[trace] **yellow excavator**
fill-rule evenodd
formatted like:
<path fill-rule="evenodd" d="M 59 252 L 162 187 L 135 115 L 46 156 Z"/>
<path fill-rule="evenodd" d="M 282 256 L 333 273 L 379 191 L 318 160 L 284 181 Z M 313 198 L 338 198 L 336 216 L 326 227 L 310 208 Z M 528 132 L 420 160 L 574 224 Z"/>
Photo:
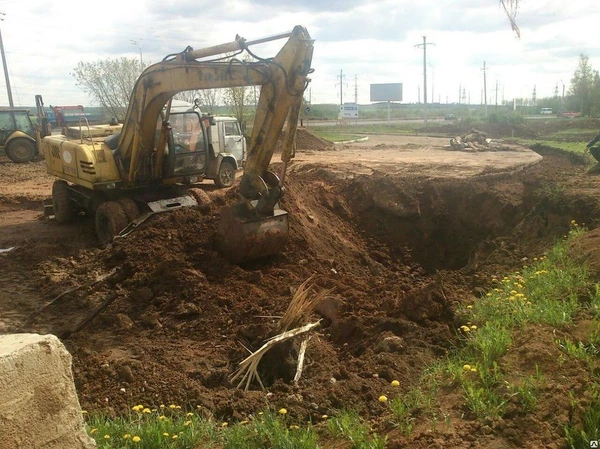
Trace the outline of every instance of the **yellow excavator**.
<path fill-rule="evenodd" d="M 210 142 L 211 119 L 196 113 L 194 145 L 180 145 L 169 120 L 173 96 L 181 91 L 248 86 L 260 86 L 260 95 L 243 172 L 238 189 L 240 200 L 237 204 L 222 207 L 216 238 L 217 249 L 234 263 L 238 263 L 278 253 L 283 249 L 288 237 L 288 213 L 280 208 L 279 201 L 283 194 L 286 166 L 294 154 L 296 129 L 304 91 L 309 81 L 314 42 L 304 27 L 297 26 L 290 32 L 251 41 L 238 37 L 232 42 L 196 50 L 190 47 L 146 68 L 136 82 L 121 130 L 106 137 L 113 129 L 109 126 L 98 129 L 81 123 L 76 136 L 62 135 L 46 136 L 41 143 L 49 174 L 59 177 L 52 186 L 52 203 L 45 208 L 46 215 L 54 215 L 57 222 L 68 222 L 81 213 L 94 215 L 97 234 L 103 244 L 120 235 L 124 235 L 152 214 L 208 202 L 208 197 L 196 184 L 208 170 L 218 171 L 218 167 L 207 167 L 208 164 L 222 164 L 228 160 L 217 156 L 219 150 Z M 286 38 L 286 42 L 274 58 L 260 58 L 249 50 L 252 45 Z M 287 119 L 282 148 L 282 167 L 279 175 L 269 170 L 269 164 Z M 247 52 L 254 58 L 254 62 L 247 62 L 224 54 Z"/>

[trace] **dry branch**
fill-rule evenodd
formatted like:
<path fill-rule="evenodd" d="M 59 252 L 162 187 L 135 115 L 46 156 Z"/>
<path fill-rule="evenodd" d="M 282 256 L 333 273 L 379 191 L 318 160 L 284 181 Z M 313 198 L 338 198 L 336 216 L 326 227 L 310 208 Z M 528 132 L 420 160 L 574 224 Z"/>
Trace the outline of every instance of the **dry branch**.
<path fill-rule="evenodd" d="M 298 382 L 302 374 L 305 354 L 308 344 L 308 343 L 311 338 L 312 337 L 308 336 L 302 341 L 299 352 L 298 357 L 298 362 L 297 366 L 296 373 L 293 380 L 294 382 Z"/>
<path fill-rule="evenodd" d="M 319 292 L 311 296 L 311 289 L 312 285 L 308 285 L 312 278 L 311 276 L 299 286 L 292 298 L 288 307 L 281 319 L 279 326 L 280 331 L 285 331 L 291 327 L 299 325 L 305 317 L 317 307 L 319 303 L 327 297 L 334 289 Z"/>
<path fill-rule="evenodd" d="M 242 377 L 237 386 L 239 388 L 245 383 L 244 389 L 247 391 L 252 381 L 256 378 L 263 390 L 264 386 L 257 371 L 258 365 L 262 357 L 273 347 L 280 343 L 291 339 L 299 335 L 305 334 L 320 324 L 321 320 L 314 323 L 309 323 L 304 326 L 287 331 L 270 338 L 263 346 L 239 363 L 239 367 L 232 375 L 231 380 L 233 381 L 240 377 Z"/>

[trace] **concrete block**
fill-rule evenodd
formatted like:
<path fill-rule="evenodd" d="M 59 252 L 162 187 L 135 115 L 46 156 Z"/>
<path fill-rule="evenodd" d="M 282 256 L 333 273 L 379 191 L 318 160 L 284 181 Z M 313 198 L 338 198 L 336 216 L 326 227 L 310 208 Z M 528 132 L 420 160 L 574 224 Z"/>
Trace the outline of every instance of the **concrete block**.
<path fill-rule="evenodd" d="M 95 442 L 86 433 L 79 403 L 74 385 L 71 367 L 72 357 L 58 338 L 52 335 L 24 334 L 0 335 L 0 449 L 90 449 L 96 447 Z"/>

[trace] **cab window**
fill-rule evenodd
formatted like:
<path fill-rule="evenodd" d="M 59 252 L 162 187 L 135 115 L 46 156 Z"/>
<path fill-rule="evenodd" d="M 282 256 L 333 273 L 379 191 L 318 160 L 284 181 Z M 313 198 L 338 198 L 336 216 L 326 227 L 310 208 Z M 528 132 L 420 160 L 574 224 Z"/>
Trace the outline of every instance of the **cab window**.
<path fill-rule="evenodd" d="M 16 129 L 17 129 L 31 135 L 34 133 L 32 124 L 30 119 L 27 113 L 15 113 L 14 116 L 16 124 Z"/>
<path fill-rule="evenodd" d="M 228 136 L 240 136 L 241 134 L 238 123 L 236 122 L 226 122 L 224 123 L 224 127 L 225 135 Z"/>
<path fill-rule="evenodd" d="M 0 112 L 0 129 L 5 130 L 13 130 L 14 128 L 11 115 L 9 112 Z"/>

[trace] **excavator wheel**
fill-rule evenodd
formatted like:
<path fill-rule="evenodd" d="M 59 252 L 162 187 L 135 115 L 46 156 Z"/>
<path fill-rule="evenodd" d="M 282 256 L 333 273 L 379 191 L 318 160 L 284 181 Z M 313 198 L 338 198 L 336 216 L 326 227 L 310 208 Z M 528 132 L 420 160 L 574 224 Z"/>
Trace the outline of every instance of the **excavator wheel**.
<path fill-rule="evenodd" d="M 116 235 L 127 226 L 128 222 L 127 216 L 122 206 L 117 201 L 109 201 L 101 204 L 96 211 L 95 218 L 96 231 L 100 243 L 103 244 L 111 242 Z"/>
<path fill-rule="evenodd" d="M 34 143 L 31 141 L 24 138 L 18 138 L 11 141 L 8 145 L 6 149 L 6 154 L 13 162 L 18 163 L 23 163 L 28 162 L 34 159 L 37 154 L 37 151 Z"/>
<path fill-rule="evenodd" d="M 140 210 L 135 201 L 129 198 L 123 198 L 116 201 L 121 207 L 125 213 L 128 223 L 134 221 L 140 214 Z"/>
<path fill-rule="evenodd" d="M 70 203 L 68 185 L 66 181 L 62 180 L 55 180 L 52 187 L 52 204 L 55 220 L 59 223 L 68 223 L 74 218 L 75 212 Z"/>
<path fill-rule="evenodd" d="M 197 201 L 200 211 L 207 214 L 210 210 L 211 200 L 207 193 L 203 190 L 199 188 L 190 188 L 188 191 L 195 200 Z"/>
<path fill-rule="evenodd" d="M 230 187 L 234 184 L 235 178 L 236 169 L 232 162 L 226 160 L 221 162 L 221 163 L 217 177 L 215 180 L 216 185 L 221 188 Z"/>

